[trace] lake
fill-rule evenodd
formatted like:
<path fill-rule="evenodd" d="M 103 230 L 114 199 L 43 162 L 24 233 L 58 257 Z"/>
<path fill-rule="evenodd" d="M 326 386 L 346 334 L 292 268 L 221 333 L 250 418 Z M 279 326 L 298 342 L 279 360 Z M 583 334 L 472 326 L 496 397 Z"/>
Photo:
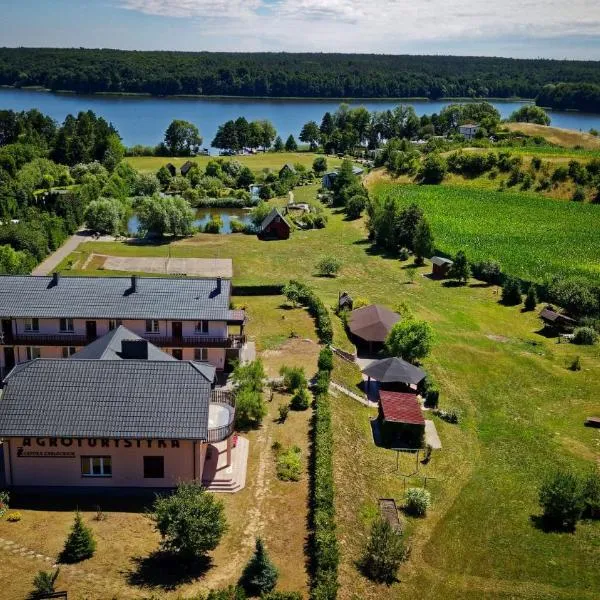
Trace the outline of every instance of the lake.
<path fill-rule="evenodd" d="M 220 233 L 227 234 L 231 233 L 231 221 L 234 219 L 238 220 L 247 225 L 251 223 L 249 211 L 243 209 L 229 208 L 201 208 L 196 211 L 196 217 L 193 223 L 194 226 L 203 228 L 213 215 L 220 217 L 223 223 Z M 137 215 L 132 215 L 128 220 L 127 227 L 130 234 L 136 234 L 139 229 L 139 221 Z"/>
<path fill-rule="evenodd" d="M 10 109 L 20 111 L 36 108 L 61 123 L 68 113 L 74 114 L 90 109 L 112 123 L 118 129 L 125 145 L 130 146 L 137 144 L 154 145 L 162 141 L 166 128 L 173 119 L 183 119 L 196 123 L 204 140 L 203 146 L 209 147 L 219 125 L 228 120 L 243 116 L 248 120 L 267 119 L 271 121 L 283 139 L 292 134 L 297 137 L 304 123 L 314 119 L 318 124 L 326 111 L 335 111 L 341 102 L 330 100 L 290 99 L 196 98 L 162 98 L 138 96 L 114 96 L 59 94 L 29 90 L 9 89 L 0 89 L 0 109 Z M 550 111 L 553 126 L 585 131 L 591 128 L 600 129 L 600 115 L 576 112 Z M 450 101 L 405 101 L 404 104 L 411 104 L 418 115 L 439 112 Z M 369 111 L 390 109 L 403 102 L 387 100 L 352 100 L 347 103 L 353 106 L 365 106 Z M 512 101 L 493 101 L 503 118 L 507 117 L 524 103 Z"/>

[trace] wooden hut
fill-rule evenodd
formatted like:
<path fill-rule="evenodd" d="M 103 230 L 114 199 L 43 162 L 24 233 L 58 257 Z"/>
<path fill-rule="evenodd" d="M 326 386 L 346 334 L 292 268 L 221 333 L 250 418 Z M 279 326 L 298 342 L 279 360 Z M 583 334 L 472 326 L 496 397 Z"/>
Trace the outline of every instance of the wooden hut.
<path fill-rule="evenodd" d="M 561 331 L 571 331 L 577 326 L 577 320 L 560 313 L 556 311 L 551 305 L 544 307 L 540 313 L 539 316 L 546 326 Z"/>
<path fill-rule="evenodd" d="M 425 432 L 425 421 L 416 394 L 384 390 L 380 390 L 379 397 L 379 411 L 378 418 L 381 429 L 382 439 L 386 446 L 401 448 L 422 448 Z"/>
<path fill-rule="evenodd" d="M 280 211 L 275 207 L 264 219 L 257 234 L 259 239 L 264 240 L 284 240 L 289 238 L 291 230 L 291 226 Z"/>
<path fill-rule="evenodd" d="M 435 256 L 431 258 L 432 266 L 432 277 L 439 279 L 442 279 L 446 277 L 450 268 L 453 264 L 453 261 L 443 257 Z"/>

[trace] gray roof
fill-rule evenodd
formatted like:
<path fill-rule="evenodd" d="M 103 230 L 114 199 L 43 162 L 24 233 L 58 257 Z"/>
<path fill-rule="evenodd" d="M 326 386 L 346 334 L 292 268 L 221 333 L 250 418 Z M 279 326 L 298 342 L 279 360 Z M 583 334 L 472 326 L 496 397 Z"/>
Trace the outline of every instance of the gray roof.
<path fill-rule="evenodd" d="M 397 357 L 388 358 L 374 361 L 362 370 L 363 373 L 378 381 L 385 383 L 400 382 L 417 385 L 426 377 L 426 373 L 421 369 Z"/>
<path fill-rule="evenodd" d="M 279 210 L 278 208 L 273 208 L 264 219 L 261 225 L 261 231 L 265 229 L 273 220 L 278 215 L 290 228 L 290 224 L 287 221 L 284 216 Z"/>
<path fill-rule="evenodd" d="M 0 402 L 0 436 L 11 436 L 180 439 L 207 440 L 208 412 L 212 386 L 191 361 L 174 361 L 118 360 L 118 361 L 39 359 L 18 366 L 5 379 L 5 386 Z"/>
<path fill-rule="evenodd" d="M 97 339 L 70 357 L 71 360 L 85 359 L 102 360 L 123 360 L 122 351 L 122 340 L 134 340 L 145 341 L 143 338 L 121 325 L 103 336 Z M 174 357 L 162 351 L 151 343 L 147 342 L 148 360 L 157 361 L 176 361 Z"/>
<path fill-rule="evenodd" d="M 231 291 L 231 281 L 220 279 L 220 292 L 218 279 L 164 278 L 137 277 L 137 291 L 133 292 L 131 277 L 61 277 L 55 285 L 51 276 L 0 276 L 0 317 L 69 318 L 159 319 L 180 320 L 228 320 L 232 315 L 229 306 Z"/>
<path fill-rule="evenodd" d="M 449 259 L 442 257 L 436 256 L 431 257 L 431 262 L 436 265 L 440 266 L 445 265 L 452 265 L 453 261 Z"/>

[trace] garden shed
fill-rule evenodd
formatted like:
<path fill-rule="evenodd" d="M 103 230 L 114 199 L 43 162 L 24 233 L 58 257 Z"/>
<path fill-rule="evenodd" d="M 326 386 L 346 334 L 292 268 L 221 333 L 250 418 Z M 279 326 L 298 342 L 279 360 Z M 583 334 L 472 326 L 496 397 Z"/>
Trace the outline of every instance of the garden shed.
<path fill-rule="evenodd" d="M 454 262 L 449 259 L 443 257 L 435 256 L 431 258 L 432 266 L 432 271 L 431 275 L 435 278 L 443 278 L 447 277 L 448 272 L 453 263 Z"/>
<path fill-rule="evenodd" d="M 402 448 L 422 448 L 425 431 L 425 422 L 419 402 L 416 394 L 381 390 L 379 396 L 379 411 L 378 418 L 381 429 L 382 439 L 386 446 Z"/>
<path fill-rule="evenodd" d="M 278 208 L 273 208 L 263 221 L 257 234 L 259 239 L 264 240 L 284 240 L 289 238 L 291 230 L 291 226 L 285 218 Z"/>
<path fill-rule="evenodd" d="M 574 319 L 558 312 L 551 306 L 546 306 L 540 313 L 540 318 L 546 326 L 562 331 L 569 331 L 575 328 L 577 324 L 576 318 Z"/>

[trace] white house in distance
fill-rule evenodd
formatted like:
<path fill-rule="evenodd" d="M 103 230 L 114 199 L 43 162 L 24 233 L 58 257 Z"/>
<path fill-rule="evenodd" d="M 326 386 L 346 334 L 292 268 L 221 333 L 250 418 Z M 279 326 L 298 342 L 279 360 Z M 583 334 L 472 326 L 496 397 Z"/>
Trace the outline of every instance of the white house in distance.
<path fill-rule="evenodd" d="M 39 358 L 67 358 L 98 338 L 121 325 L 172 355 L 176 359 L 210 363 L 218 370 L 224 370 L 229 359 L 238 359 L 246 341 L 244 333 L 245 311 L 230 309 L 231 281 L 219 278 L 212 279 L 133 277 L 61 277 L 56 273 L 51 276 L 0 276 L 0 376 L 6 375 L 15 365 Z M 235 333 L 229 333 L 233 326 Z"/>
<path fill-rule="evenodd" d="M 463 136 L 468 140 L 474 139 L 479 129 L 479 125 L 475 124 L 464 124 L 459 126 L 459 134 Z"/>

